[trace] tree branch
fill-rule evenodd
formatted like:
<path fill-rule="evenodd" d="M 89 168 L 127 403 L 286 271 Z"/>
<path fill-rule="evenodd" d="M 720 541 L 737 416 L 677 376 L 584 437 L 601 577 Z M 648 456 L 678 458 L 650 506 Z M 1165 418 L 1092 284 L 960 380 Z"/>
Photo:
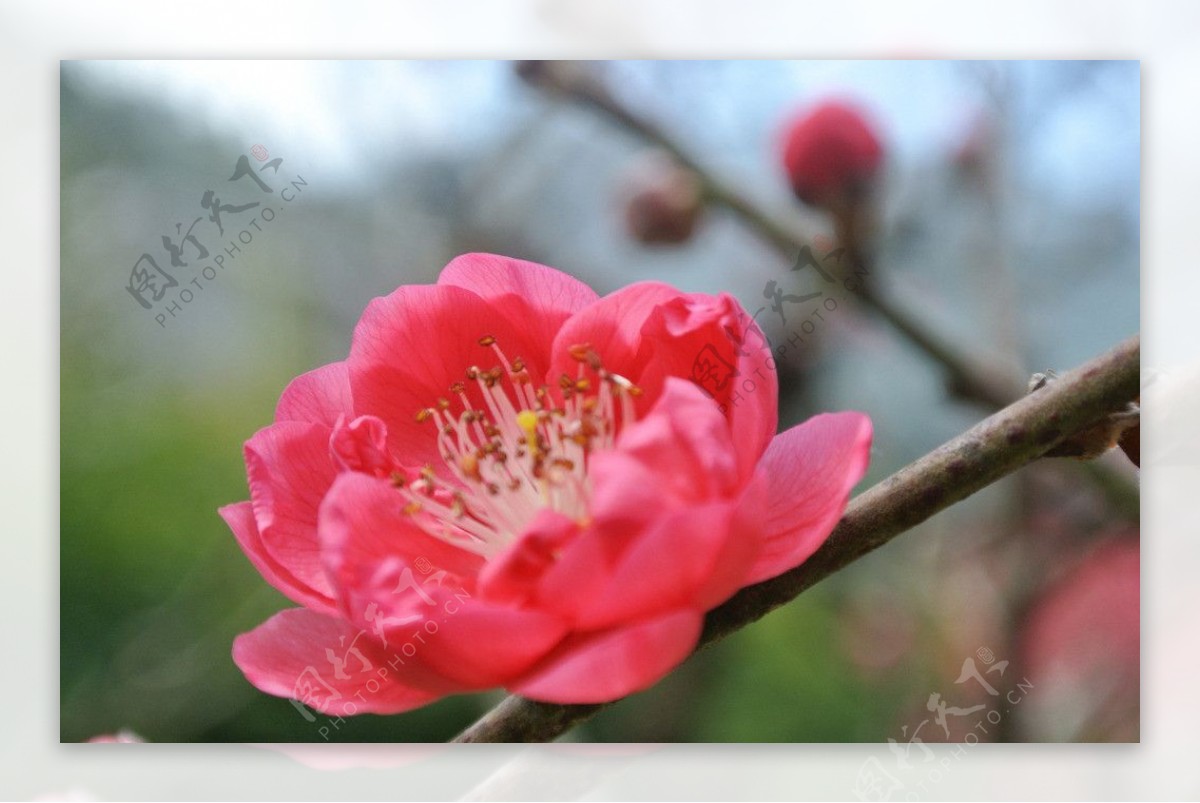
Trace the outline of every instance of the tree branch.
<path fill-rule="evenodd" d="M 803 564 L 780 576 L 746 588 L 707 614 L 698 650 L 755 621 L 823 579 L 941 511 L 1042 456 L 1058 442 L 1122 408 L 1139 394 L 1140 344 L 1137 335 L 1041 389 L 1018 400 L 855 498 L 826 542 Z M 458 742 L 527 742 L 552 740 L 605 705 L 556 705 L 510 696 L 454 740 Z"/>
<path fill-rule="evenodd" d="M 626 108 L 592 75 L 576 66 L 552 62 L 521 62 L 518 71 L 526 80 L 551 94 L 595 109 L 635 134 L 670 153 L 679 163 L 690 169 L 699 177 L 709 202 L 725 207 L 738 216 L 791 263 L 805 247 L 811 248 L 808 236 L 793 225 L 775 219 L 728 184 L 710 173 L 677 142 L 657 126 Z M 954 395 L 997 410 L 1024 393 L 1023 380 L 981 358 L 964 354 L 953 341 L 926 326 L 919 317 L 878 291 L 870 282 L 856 282 L 852 291 L 861 302 L 889 324 L 911 344 L 944 369 L 947 386 Z M 1087 463 L 1085 475 L 1122 515 L 1137 517 L 1137 490 L 1128 480 L 1104 464 Z M 839 268 L 827 258 L 825 267 L 832 272 L 838 272 Z"/>
<path fill-rule="evenodd" d="M 597 110 L 644 139 L 670 153 L 679 163 L 693 171 L 700 178 L 706 199 L 735 213 L 790 262 L 810 243 L 805 234 L 767 214 L 733 187 L 710 173 L 673 139 L 651 122 L 637 115 L 621 103 L 594 77 L 572 66 L 548 62 L 523 62 L 519 70 L 524 78 L 550 93 Z M 862 283 L 853 292 L 863 303 L 891 325 L 912 344 L 945 369 L 949 386 L 956 395 L 994 407 L 1002 407 L 1022 392 L 1021 379 L 994 368 L 987 368 L 987 362 L 964 355 L 952 342 L 926 327 L 919 318 Z"/>

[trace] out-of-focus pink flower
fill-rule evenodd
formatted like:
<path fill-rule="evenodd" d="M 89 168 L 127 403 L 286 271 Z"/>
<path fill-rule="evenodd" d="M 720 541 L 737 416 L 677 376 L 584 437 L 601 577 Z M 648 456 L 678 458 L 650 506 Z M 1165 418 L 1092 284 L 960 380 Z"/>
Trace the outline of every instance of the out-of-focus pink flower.
<path fill-rule="evenodd" d="M 703 209 L 703 190 L 701 180 L 694 172 L 680 165 L 668 155 L 652 151 L 636 161 L 623 179 L 624 209 L 625 225 L 630 235 L 639 242 L 649 245 L 677 245 L 691 238 L 701 217 Z"/>
<path fill-rule="evenodd" d="M 874 128 L 857 108 L 841 101 L 828 99 L 807 110 L 787 127 L 784 138 L 783 163 L 793 191 L 800 200 L 814 206 L 826 207 L 846 205 L 848 199 L 860 195 L 876 173 L 882 161 L 883 150 Z"/>
<path fill-rule="evenodd" d="M 872 425 L 859 413 L 825 414 L 777 435 L 777 386 L 769 349 L 753 322 L 732 297 L 686 294 L 660 283 L 638 283 L 601 299 L 582 283 L 549 267 L 476 253 L 453 260 L 433 286 L 406 286 L 370 304 L 357 327 L 348 358 L 295 379 L 282 395 L 274 422 L 245 445 L 251 500 L 221 509 L 246 554 L 269 582 L 303 607 L 283 611 L 234 642 L 233 658 L 254 686 L 334 715 L 401 712 L 450 694 L 500 686 L 539 700 L 569 703 L 606 701 L 648 687 L 685 658 L 696 645 L 704 613 L 744 586 L 784 572 L 805 560 L 828 536 L 867 465 Z"/>
<path fill-rule="evenodd" d="M 88 743 L 144 743 L 143 739 L 135 733 L 129 730 L 124 729 L 112 734 L 104 734 L 95 736 L 87 740 Z"/>
<path fill-rule="evenodd" d="M 1036 739 L 1046 741 L 1137 740 L 1140 680 L 1140 551 L 1137 537 L 1123 537 L 1098 549 L 1035 603 L 1022 637 L 1024 672 L 1034 688 L 1024 713 Z"/>

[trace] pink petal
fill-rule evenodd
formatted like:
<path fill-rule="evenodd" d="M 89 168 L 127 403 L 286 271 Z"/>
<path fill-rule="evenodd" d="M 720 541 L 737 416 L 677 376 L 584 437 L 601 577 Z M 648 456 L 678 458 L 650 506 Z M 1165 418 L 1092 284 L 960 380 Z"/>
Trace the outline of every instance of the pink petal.
<path fill-rule="evenodd" d="M 483 564 L 482 557 L 451 545 L 422 531 L 403 510 L 407 502 L 388 481 L 357 473 L 342 473 L 330 490 L 320 511 L 320 537 L 327 569 L 342 593 L 370 582 L 384 564 L 399 558 L 407 567 L 427 563 L 460 577 L 473 578 Z"/>
<path fill-rule="evenodd" d="M 681 296 L 680 292 L 666 284 L 655 282 L 638 282 L 611 293 L 568 319 L 553 341 L 552 352 L 554 361 L 549 374 L 556 376 L 565 372 L 574 377 L 578 363 L 569 355 L 570 346 L 588 343 L 601 357 L 607 369 L 636 381 L 650 356 L 642 350 L 640 329 L 657 307 Z"/>
<path fill-rule="evenodd" d="M 429 669 L 465 687 L 483 689 L 504 685 L 526 672 L 562 640 L 568 629 L 566 620 L 546 612 L 492 603 L 479 598 L 472 598 L 460 589 L 437 585 L 426 585 L 424 589 L 435 602 L 425 610 L 430 611 L 420 628 L 424 634 L 415 656 Z M 431 622 L 436 622 L 436 631 L 430 634 Z"/>
<path fill-rule="evenodd" d="M 329 452 L 330 429 L 323 425 L 287 421 L 274 424 L 258 432 L 246 444 L 244 450 L 252 501 L 260 535 L 267 551 L 299 580 L 321 595 L 333 596 L 321 561 L 316 529 L 318 508 L 337 474 Z"/>
<path fill-rule="evenodd" d="M 286 387 L 277 405 L 275 415 L 276 421 L 296 421 L 318 423 L 333 427 L 340 415 L 351 415 L 352 409 L 348 374 L 345 362 L 335 362 L 298 376 Z"/>
<path fill-rule="evenodd" d="M 758 549 L 732 550 L 731 545 L 740 544 L 754 547 L 757 530 L 735 530 L 733 524 L 734 506 L 731 502 L 697 506 L 659 517 L 631 543 L 622 555 L 600 593 L 578 615 L 574 626 L 587 630 L 611 627 L 620 623 L 686 606 L 698 608 L 714 595 L 703 593 L 710 585 L 719 586 L 723 592 L 713 605 L 736 591 L 757 554 Z M 733 565 L 718 562 L 725 555 L 736 555 Z"/>
<path fill-rule="evenodd" d="M 743 477 L 748 478 L 776 431 L 778 390 L 777 378 L 770 346 L 758 326 L 732 296 L 725 294 L 716 297 L 695 294 L 682 296 L 657 308 L 642 328 L 643 343 L 651 344 L 654 357 L 637 380 L 649 395 L 654 396 L 669 377 L 681 377 L 691 381 L 706 392 L 729 422 L 738 452 L 738 461 Z"/>
<path fill-rule="evenodd" d="M 255 521 L 252 504 L 247 501 L 221 507 L 218 512 L 230 527 L 242 549 L 255 567 L 269 583 L 293 601 L 320 612 L 332 613 L 337 609 L 330 598 L 316 592 L 298 579 L 284 566 L 277 561 L 264 547 Z"/>
<path fill-rule="evenodd" d="M 534 519 L 516 541 L 482 568 L 478 580 L 479 596 L 487 601 L 520 604 L 525 602 L 536 593 L 538 583 L 547 571 L 555 565 L 558 555 L 579 533 L 580 527 L 575 521 L 552 509 L 544 508 L 537 513 Z"/>
<path fill-rule="evenodd" d="M 379 477 L 389 476 L 398 467 L 391 458 L 387 446 L 387 429 L 383 421 L 375 416 L 364 415 L 349 421 L 345 416 L 339 418 L 334 427 L 329 444 L 330 451 L 334 460 L 344 470 L 360 472 Z"/>
<path fill-rule="evenodd" d="M 607 702 L 650 687 L 687 657 L 698 643 L 703 617 L 698 611 L 685 610 L 642 621 L 627 627 L 593 633 L 572 635 L 524 677 L 508 685 L 509 690 L 536 700 L 565 704 L 578 704 Z"/>
<path fill-rule="evenodd" d="M 442 680 L 427 674 L 415 663 L 385 649 L 368 634 L 343 620 L 322 615 L 303 609 L 288 609 L 276 614 L 257 628 L 236 638 L 233 645 L 233 660 L 254 686 L 269 694 L 298 700 L 306 706 L 331 716 L 347 716 L 359 713 L 393 714 L 419 707 L 457 689 Z"/>
<path fill-rule="evenodd" d="M 541 605 L 573 619 L 577 627 L 595 629 L 681 607 L 708 608 L 736 592 L 761 548 L 761 495 L 758 483 L 752 484 L 753 502 L 746 505 L 736 463 L 737 456 L 726 423 L 709 400 L 692 383 L 672 378 L 652 411 L 621 435 L 614 450 L 595 454 L 588 466 L 594 489 L 591 507 L 592 523 L 563 549 L 559 560 L 541 579 L 537 597 Z"/>
<path fill-rule="evenodd" d="M 381 628 L 377 636 L 392 644 L 413 643 L 415 660 L 467 687 L 481 688 L 493 687 L 524 671 L 560 640 L 566 631 L 565 619 L 551 614 L 490 603 L 473 595 L 474 577 L 483 566 L 483 559 L 421 531 L 403 511 L 403 499 L 386 481 L 349 473 L 340 476 L 321 511 L 321 534 L 329 570 L 339 589 L 339 598 L 351 620 L 367 628 Z M 426 577 L 420 566 L 434 572 Z"/>
<path fill-rule="evenodd" d="M 616 451 L 636 459 L 659 477 L 658 487 L 681 499 L 701 500 L 735 493 L 740 485 L 735 442 L 721 414 L 700 388 L 685 379 L 667 377 L 652 409 L 631 427 L 621 434 L 616 445 Z"/>
<path fill-rule="evenodd" d="M 641 385 L 644 391 L 637 410 L 644 415 L 662 392 L 669 377 L 691 380 L 714 401 L 737 436 L 738 464 L 743 477 L 748 479 L 777 427 L 777 381 L 768 343 L 753 320 L 730 295 L 715 297 L 699 294 L 685 294 L 665 284 L 644 282 L 631 285 L 606 296 L 568 320 L 554 341 L 551 375 L 574 374 L 577 365 L 569 353 L 571 345 L 588 343 L 597 351 L 607 369 Z"/>
<path fill-rule="evenodd" d="M 430 465 L 440 473 L 445 469 L 437 444 L 436 425 L 433 421 L 417 422 L 415 416 L 421 410 L 436 405 L 438 398 L 451 398 L 450 385 L 464 381 L 467 369 L 474 365 L 486 370 L 498 364 L 494 350 L 479 344 L 482 336 L 493 336 L 509 360 L 523 359 L 536 383 L 543 382 L 550 341 L 541 339 L 535 326 L 511 324 L 499 301 L 489 302 L 462 288 L 446 285 L 401 287 L 389 296 L 372 300 L 356 329 L 348 363 L 355 410 L 380 417 L 386 425 L 394 458 L 408 466 Z M 486 409 L 475 382 L 466 382 L 466 394 L 474 406 Z M 459 409 L 458 399 L 453 399 L 454 409 Z"/>
<path fill-rule="evenodd" d="M 473 253 L 457 257 L 446 266 L 439 277 L 438 284 L 458 286 L 471 291 L 486 301 L 495 303 L 497 310 L 510 316 L 515 325 L 533 328 L 539 341 L 550 343 L 565 320 L 571 315 L 598 300 L 597 294 L 587 285 L 563 272 L 540 264 L 489 254 Z"/>
<path fill-rule="evenodd" d="M 747 585 L 778 575 L 802 563 L 824 542 L 842 515 L 852 489 L 867 471 L 873 426 L 868 417 L 855 411 L 819 415 L 775 437 L 763 457 L 759 467 L 768 478 L 771 503 L 767 518 L 763 551 L 746 581 Z"/>

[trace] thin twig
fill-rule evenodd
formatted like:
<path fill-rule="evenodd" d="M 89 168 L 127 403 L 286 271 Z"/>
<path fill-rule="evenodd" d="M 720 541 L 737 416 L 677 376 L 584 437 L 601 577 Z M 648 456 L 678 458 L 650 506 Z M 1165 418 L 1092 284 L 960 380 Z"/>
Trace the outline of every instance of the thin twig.
<path fill-rule="evenodd" d="M 1041 389 L 1017 401 L 856 497 L 824 545 L 802 565 L 777 577 L 746 588 L 707 614 L 699 646 L 710 644 L 751 623 L 789 601 L 814 584 L 941 511 L 1042 456 L 1058 442 L 1122 408 L 1139 394 L 1140 340 L 1135 336 Z M 461 742 L 516 742 L 551 741 L 604 705 L 556 705 L 510 696 L 454 740 Z"/>
<path fill-rule="evenodd" d="M 735 187 L 712 174 L 671 137 L 650 121 L 640 117 L 615 98 L 595 77 L 577 66 L 551 62 L 522 62 L 519 71 L 531 83 L 552 94 L 597 110 L 630 131 L 667 151 L 681 164 L 697 174 L 709 202 L 728 208 L 791 262 L 806 248 L 811 249 L 810 237 L 792 225 L 774 218 L 740 193 Z M 917 316 L 880 292 L 871 283 L 857 282 L 847 286 L 861 302 L 889 324 L 910 343 L 944 368 L 948 390 L 956 396 L 997 410 L 1017 398 L 1024 391 L 1022 379 L 995 365 L 994 361 L 964 354 L 953 341 L 932 330 Z M 1097 485 L 1121 515 L 1137 517 L 1137 489 L 1125 478 L 1104 464 L 1088 463 L 1085 475 Z M 824 265 L 831 273 L 840 270 L 828 256 Z"/>
<path fill-rule="evenodd" d="M 529 81 L 551 93 L 593 108 L 672 155 L 679 163 L 697 173 L 709 202 L 725 207 L 740 217 L 790 262 L 811 243 L 805 234 L 769 215 L 733 187 L 708 171 L 679 144 L 653 123 L 637 115 L 620 102 L 594 77 L 570 65 L 561 65 L 550 62 L 526 62 L 521 72 Z M 951 342 L 929 329 L 919 318 L 860 282 L 855 292 L 862 302 L 890 324 L 911 343 L 945 368 L 950 388 L 959 396 L 996 407 L 1005 405 L 1021 392 L 1020 379 L 986 367 L 985 361 L 966 356 Z"/>

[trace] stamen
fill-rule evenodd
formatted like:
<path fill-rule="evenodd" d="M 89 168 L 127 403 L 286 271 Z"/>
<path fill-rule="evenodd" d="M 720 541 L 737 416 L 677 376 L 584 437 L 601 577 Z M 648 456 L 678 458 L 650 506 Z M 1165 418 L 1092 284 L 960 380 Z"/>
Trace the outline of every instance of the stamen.
<path fill-rule="evenodd" d="M 498 364 L 485 370 L 474 364 L 465 369 L 465 380 L 449 385 L 449 398 L 441 397 L 415 414 L 417 422 L 433 421 L 437 427 L 432 433 L 445 465 L 440 473 L 431 465 L 422 467 L 412 481 L 397 472 L 390 479 L 406 502 L 403 512 L 430 535 L 487 558 L 501 551 L 526 528 L 541 508 L 549 507 L 581 522 L 588 521 L 591 487 L 587 471 L 588 455 L 613 446 L 618 432 L 635 421 L 633 398 L 641 391 L 626 379 L 606 370 L 598 353 L 588 343 L 571 346 L 567 352 L 579 365 L 576 378 L 563 373 L 557 381 L 557 390 L 534 384 L 528 364 L 520 357 L 510 361 L 493 334 L 478 338 L 479 347 L 490 349 Z"/>

